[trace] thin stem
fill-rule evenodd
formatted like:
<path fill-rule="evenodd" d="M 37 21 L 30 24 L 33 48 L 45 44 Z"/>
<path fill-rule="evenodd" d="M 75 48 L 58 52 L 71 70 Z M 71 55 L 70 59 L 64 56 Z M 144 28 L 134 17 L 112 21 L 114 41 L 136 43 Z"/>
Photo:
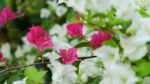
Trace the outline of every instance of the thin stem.
<path fill-rule="evenodd" d="M 37 63 L 34 63 L 32 64 L 19 66 L 10 68 L 0 71 L 0 74 L 5 73 L 5 72 L 13 70 L 22 68 L 32 66 L 36 66 L 41 65 L 50 64 L 50 62 L 41 62 Z"/>
<path fill-rule="evenodd" d="M 77 58 L 83 60 L 86 59 L 95 58 L 97 56 L 90 56 L 88 57 L 79 57 Z"/>
<path fill-rule="evenodd" d="M 23 65 L 15 67 L 13 67 L 3 70 L 0 71 L 0 74 L 13 70 L 27 67 L 32 66 L 36 66 L 41 65 L 52 64 L 49 62 L 40 62 L 31 64 L 25 65 Z M 86 59 L 95 58 L 97 56 L 90 56 L 88 57 L 78 57 L 78 59 L 82 60 Z"/>

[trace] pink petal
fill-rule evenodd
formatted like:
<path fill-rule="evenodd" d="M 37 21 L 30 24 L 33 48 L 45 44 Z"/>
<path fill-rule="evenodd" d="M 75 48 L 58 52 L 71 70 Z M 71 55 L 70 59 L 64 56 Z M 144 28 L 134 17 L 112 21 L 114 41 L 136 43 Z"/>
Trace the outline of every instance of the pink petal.
<path fill-rule="evenodd" d="M 3 55 L 1 51 L 0 54 L 0 63 L 3 59 Z"/>
<path fill-rule="evenodd" d="M 46 48 L 52 48 L 54 46 L 52 42 L 49 34 L 45 31 L 44 30 L 41 26 L 33 26 L 29 29 L 31 30 L 27 33 L 27 39 L 31 44 L 35 45 L 40 49 L 38 50 L 42 51 Z"/>
<path fill-rule="evenodd" d="M 13 12 L 10 8 L 6 7 L 5 6 L 2 10 L 2 12 L 1 12 L 3 16 L 4 16 L 6 20 L 10 20 L 14 19 L 16 15 L 15 12 Z"/>
<path fill-rule="evenodd" d="M 65 64 L 71 64 L 76 61 L 77 61 L 77 49 L 75 48 L 72 48 L 68 49 L 68 51 L 64 49 L 60 49 L 60 55 L 62 58 L 62 62 Z"/>
<path fill-rule="evenodd" d="M 3 25 L 5 23 L 5 19 L 3 15 L 0 13 L 0 25 Z"/>
<path fill-rule="evenodd" d="M 102 43 L 105 41 L 110 39 L 111 35 L 111 33 L 106 33 L 101 30 L 97 33 L 92 35 L 91 38 L 92 38 L 90 44 L 91 42 L 91 47 L 94 49 L 101 47 Z"/>
<path fill-rule="evenodd" d="M 70 23 L 66 26 L 68 34 L 72 37 L 77 36 L 80 38 L 82 37 L 83 24 L 81 23 Z"/>

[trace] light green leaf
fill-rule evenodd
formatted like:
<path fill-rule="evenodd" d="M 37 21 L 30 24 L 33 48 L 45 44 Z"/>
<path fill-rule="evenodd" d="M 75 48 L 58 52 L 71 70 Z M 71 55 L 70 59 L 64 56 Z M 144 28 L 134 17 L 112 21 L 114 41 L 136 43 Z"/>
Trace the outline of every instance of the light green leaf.
<path fill-rule="evenodd" d="M 34 67 L 29 67 L 25 69 L 24 74 L 27 78 L 28 76 L 28 79 L 34 81 L 36 84 L 39 83 L 43 82 L 43 78 L 46 73 L 46 71 L 37 72 L 39 71 Z"/>
<path fill-rule="evenodd" d="M 150 62 L 149 62 L 144 61 L 140 63 L 136 66 L 134 68 L 137 73 L 137 75 L 141 76 L 142 77 L 149 75 L 150 75 Z"/>
<path fill-rule="evenodd" d="M 117 43 L 112 39 L 111 40 L 105 41 L 101 44 L 105 45 L 109 45 L 113 47 L 118 47 Z"/>

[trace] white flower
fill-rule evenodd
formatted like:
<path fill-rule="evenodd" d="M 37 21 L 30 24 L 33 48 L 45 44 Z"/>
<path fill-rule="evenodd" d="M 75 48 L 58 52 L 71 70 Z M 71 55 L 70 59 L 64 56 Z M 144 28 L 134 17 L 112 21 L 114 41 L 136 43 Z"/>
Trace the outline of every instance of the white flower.
<path fill-rule="evenodd" d="M 68 7 L 71 7 L 75 10 L 81 13 L 85 13 L 86 11 L 86 4 L 87 0 L 70 0 L 62 1 L 63 0 L 59 1 L 59 3 L 64 2 L 65 2 Z"/>
<path fill-rule="evenodd" d="M 93 13 L 93 11 L 96 12 L 106 12 L 106 11 L 111 9 L 111 1 L 113 0 L 87 0 L 87 4 L 86 5 L 88 6 L 86 6 L 89 11 L 90 9 Z"/>
<path fill-rule="evenodd" d="M 76 68 L 74 66 L 70 65 L 64 65 L 56 61 L 53 61 L 51 65 L 48 65 L 48 66 L 52 71 L 52 75 L 53 73 L 52 78 L 52 84 L 75 84 L 77 76 L 75 72 L 76 70 Z"/>
<path fill-rule="evenodd" d="M 150 23 L 150 18 L 144 18 L 142 22 L 141 23 L 141 28 L 139 29 L 138 30 L 136 35 L 140 38 L 140 41 L 146 42 L 150 41 L 150 26 L 149 21 Z"/>
<path fill-rule="evenodd" d="M 146 77 L 144 77 L 143 82 L 143 84 L 150 84 L 150 77 L 148 76 Z"/>
<path fill-rule="evenodd" d="M 83 48 L 79 48 L 78 51 L 78 56 L 81 57 L 85 57 L 93 55 L 92 54 L 92 50 L 91 49 L 86 47 L 81 47 Z"/>
<path fill-rule="evenodd" d="M 86 82 L 88 77 L 97 77 L 102 75 L 102 69 L 100 66 L 99 68 L 97 64 L 96 63 L 101 59 L 95 58 L 90 58 L 92 59 L 88 59 L 81 61 L 81 62 L 79 66 L 79 73 L 83 73 L 81 78 L 84 78 L 80 80 L 83 80 L 85 82 Z"/>
<path fill-rule="evenodd" d="M 25 36 L 23 37 L 22 38 L 23 43 L 22 48 L 24 53 L 32 52 L 31 51 L 31 49 L 36 46 L 32 46 L 28 41 L 26 36 Z"/>
<path fill-rule="evenodd" d="M 23 57 L 25 53 L 24 53 L 23 49 L 19 46 L 17 46 L 17 51 L 16 49 L 15 54 L 16 58 L 18 58 Z"/>
<path fill-rule="evenodd" d="M 55 10 L 58 5 L 57 2 L 57 0 L 47 0 L 47 4 L 51 7 L 52 11 Z"/>
<path fill-rule="evenodd" d="M 138 14 L 135 14 L 134 18 L 132 19 L 132 23 L 130 27 L 128 28 L 127 32 L 130 33 L 135 33 L 135 36 L 138 38 L 135 38 L 139 41 L 138 42 L 142 43 L 141 42 L 145 43 L 149 41 L 150 41 L 150 33 L 149 35 L 150 31 L 150 26 L 149 21 L 150 23 L 150 18 L 143 18 L 140 14 L 136 13 Z M 140 39 L 140 40 L 137 39 L 141 38 Z"/>
<path fill-rule="evenodd" d="M 113 6 L 116 10 L 116 17 L 121 18 L 126 20 L 131 19 L 134 15 L 136 11 L 137 7 L 137 6 L 134 1 L 135 0 L 113 0 L 112 4 Z"/>
<path fill-rule="evenodd" d="M 35 62 L 36 58 L 36 57 L 37 56 L 33 55 L 30 54 L 26 56 L 27 62 L 26 60 L 26 64 L 31 64 Z"/>
<path fill-rule="evenodd" d="M 9 59 L 9 60 L 12 59 L 12 56 L 10 52 L 11 48 L 9 43 L 4 43 L 4 45 L 3 43 L 1 47 L 1 51 L 3 54 L 4 58 Z"/>
<path fill-rule="evenodd" d="M 99 57 L 100 58 L 105 62 L 109 61 L 110 62 L 116 62 L 120 60 L 119 50 L 120 49 L 109 46 L 103 46 L 97 49 L 93 52 L 94 54 L 95 55 Z"/>
<path fill-rule="evenodd" d="M 22 40 L 24 44 L 26 44 L 30 45 L 29 41 L 28 41 L 26 36 L 23 36 L 21 40 Z"/>
<path fill-rule="evenodd" d="M 22 80 L 18 80 L 13 82 L 12 84 L 26 84 L 27 77 L 26 77 Z"/>
<path fill-rule="evenodd" d="M 109 63 L 105 65 L 106 70 L 105 71 L 103 77 L 103 78 L 100 82 L 99 84 L 135 84 L 138 80 L 138 78 L 136 77 L 134 72 L 129 65 L 125 64 L 117 64 Z"/>
<path fill-rule="evenodd" d="M 59 54 L 54 51 L 50 52 L 48 52 L 43 55 L 45 57 L 49 59 L 51 63 L 52 62 L 55 61 L 59 58 L 60 58 Z"/>
<path fill-rule="evenodd" d="M 68 1 L 66 0 L 58 0 L 58 4 L 65 3 Z"/>
<path fill-rule="evenodd" d="M 142 17 L 139 13 L 135 13 L 132 19 L 131 20 L 132 22 L 130 26 L 127 30 L 128 33 L 134 33 L 138 31 L 136 30 L 139 30 L 142 26 L 143 22 L 142 21 L 143 18 Z"/>
<path fill-rule="evenodd" d="M 27 45 L 29 44 L 23 44 L 22 47 L 23 52 L 26 53 L 31 52 L 32 48 L 36 46 Z"/>
<path fill-rule="evenodd" d="M 134 0 L 139 7 L 144 7 L 142 8 L 149 9 L 150 7 L 150 1 L 148 0 Z"/>
<path fill-rule="evenodd" d="M 4 84 L 7 84 L 7 81 L 5 81 Z"/>
<path fill-rule="evenodd" d="M 51 29 L 49 32 L 50 35 L 54 35 L 59 37 L 60 39 L 65 40 L 65 36 L 67 33 L 67 32 L 64 27 L 65 26 L 58 25 L 60 24 L 55 24 Z"/>
<path fill-rule="evenodd" d="M 120 41 L 120 43 L 123 49 L 123 57 L 128 57 L 131 61 L 138 60 L 145 56 L 145 55 L 147 52 L 147 48 L 145 44 L 145 42 L 141 41 L 140 42 L 141 38 L 136 36 L 134 36 L 127 38 L 122 38 L 121 36 Z"/>
<path fill-rule="evenodd" d="M 62 40 L 56 36 L 52 36 L 51 38 L 53 42 L 54 44 L 55 42 L 54 47 L 55 45 L 54 50 L 58 51 L 60 51 L 58 50 L 63 48 L 63 49 L 67 48 L 71 48 L 72 46 L 67 42 Z"/>
<path fill-rule="evenodd" d="M 50 11 L 46 8 L 42 8 L 40 12 L 40 17 L 43 18 L 48 18 L 50 15 Z"/>
<path fill-rule="evenodd" d="M 63 6 L 57 6 L 56 8 L 56 12 L 55 10 L 57 16 L 60 17 L 64 15 L 67 11 L 67 8 Z"/>

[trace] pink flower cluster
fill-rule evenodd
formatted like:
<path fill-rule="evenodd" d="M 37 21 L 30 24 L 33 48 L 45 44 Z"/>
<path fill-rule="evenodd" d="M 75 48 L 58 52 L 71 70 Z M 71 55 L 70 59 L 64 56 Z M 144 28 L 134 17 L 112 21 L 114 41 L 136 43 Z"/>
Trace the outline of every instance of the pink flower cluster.
<path fill-rule="evenodd" d="M 71 64 L 76 61 L 78 60 L 77 51 L 77 49 L 75 48 L 71 48 L 67 50 L 65 49 L 60 49 L 60 53 L 59 53 L 62 59 L 62 62 L 65 64 Z"/>
<path fill-rule="evenodd" d="M 41 26 L 33 26 L 29 29 L 31 30 L 27 33 L 27 39 L 31 44 L 35 45 L 40 49 L 38 50 L 43 51 L 47 46 L 47 48 L 51 48 L 53 47 L 53 43 L 51 41 L 50 35 L 45 31 L 44 30 Z M 71 64 L 78 60 L 77 52 L 77 48 L 69 48 L 71 49 L 66 50 L 68 49 L 60 49 L 59 55 L 61 56 L 63 64 Z M 110 39 L 111 35 L 112 34 L 108 32 L 106 33 L 101 30 L 99 30 L 98 33 L 92 35 L 91 38 L 91 39 L 90 43 L 92 48 L 94 49 L 98 48 L 102 46 L 102 42 L 103 42 Z M 81 23 L 71 23 L 66 26 L 68 34 L 72 37 L 77 36 L 80 38 L 84 35 L 82 35 L 83 24 Z"/>
<path fill-rule="evenodd" d="M 66 26 L 68 34 L 72 37 L 77 36 L 80 38 L 82 38 L 83 26 L 83 24 L 81 23 L 68 23 L 70 24 L 66 24 L 68 25 Z"/>
<path fill-rule="evenodd" d="M 110 32 L 106 33 L 101 30 L 99 30 L 98 33 L 92 35 L 91 38 L 92 38 L 90 42 L 92 48 L 95 49 L 101 47 L 103 42 L 109 40 L 111 36 L 111 33 Z"/>
<path fill-rule="evenodd" d="M 14 19 L 16 15 L 15 12 L 13 12 L 10 8 L 6 7 L 5 7 L 1 10 L 0 15 L 0 25 L 3 24 L 8 20 L 13 20 Z"/>
<path fill-rule="evenodd" d="M 40 49 L 38 50 L 42 51 L 47 47 L 48 48 L 52 48 L 53 47 L 53 43 L 51 41 L 50 35 L 45 31 L 44 30 L 41 26 L 33 26 L 29 29 L 31 30 L 27 33 L 27 39 L 31 44 L 35 45 Z"/>

